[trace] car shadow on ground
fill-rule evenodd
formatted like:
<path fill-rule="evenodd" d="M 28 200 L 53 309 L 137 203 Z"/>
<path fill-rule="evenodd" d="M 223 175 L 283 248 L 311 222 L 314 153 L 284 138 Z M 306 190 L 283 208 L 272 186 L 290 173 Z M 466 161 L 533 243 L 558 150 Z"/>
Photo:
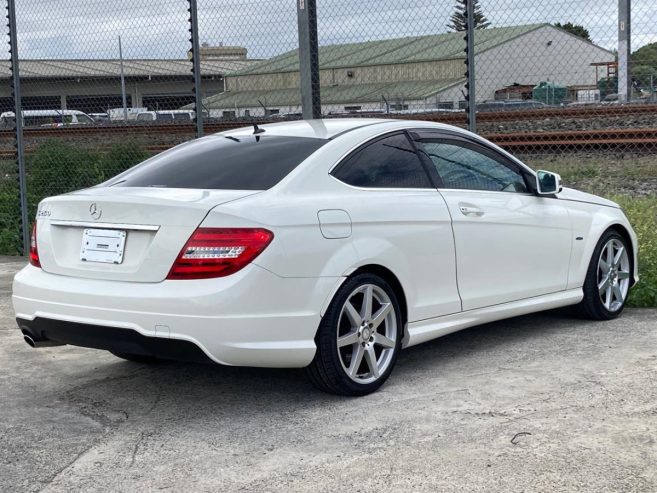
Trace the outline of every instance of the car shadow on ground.
<path fill-rule="evenodd" d="M 306 379 L 303 370 L 246 368 L 167 362 L 156 365 L 145 365 L 111 358 L 104 353 L 74 348 L 54 348 L 62 351 L 69 350 L 82 352 L 87 359 L 99 354 L 104 356 L 91 365 L 76 363 L 74 371 L 64 368 L 65 362 L 59 363 L 66 372 L 54 385 L 43 389 L 54 400 L 67 402 L 95 419 L 99 417 L 108 424 L 151 413 L 157 408 L 159 413 L 171 413 L 171 419 L 182 414 L 188 419 L 203 421 L 209 417 L 231 413 L 285 412 L 309 410 L 322 406 L 338 405 L 352 399 L 325 394 L 314 389 Z M 539 314 L 520 317 L 467 329 L 403 351 L 390 381 L 377 393 L 364 399 L 377 402 L 389 399 L 391 394 L 400 392 L 411 393 L 424 391 L 404 386 L 420 385 L 415 377 L 420 375 L 440 377 L 449 365 L 464 363 L 464 359 L 475 360 L 467 362 L 470 371 L 481 366 L 481 372 L 490 371 L 487 356 L 499 351 L 501 345 L 513 351 L 539 340 L 572 330 L 573 325 L 586 323 L 573 317 L 568 311 L 556 310 Z"/>

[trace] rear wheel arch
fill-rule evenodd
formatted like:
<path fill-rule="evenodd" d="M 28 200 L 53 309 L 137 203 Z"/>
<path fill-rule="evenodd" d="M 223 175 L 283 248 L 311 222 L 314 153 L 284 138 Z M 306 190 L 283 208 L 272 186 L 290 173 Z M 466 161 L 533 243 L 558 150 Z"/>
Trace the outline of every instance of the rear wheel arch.
<path fill-rule="evenodd" d="M 400 305 L 402 321 L 404 327 L 408 321 L 408 307 L 404 289 L 399 279 L 390 269 L 378 264 L 369 264 L 359 267 L 347 277 L 350 278 L 356 275 L 366 273 L 377 275 L 387 282 L 394 291 Z M 405 326 L 402 330 L 405 336 Z"/>
<path fill-rule="evenodd" d="M 390 376 L 402 346 L 405 325 L 402 307 L 403 292 L 395 275 L 386 268 L 368 265 L 360 267 L 343 278 L 339 288 L 331 298 L 328 309 L 322 318 L 315 336 L 316 350 L 313 360 L 306 369 L 306 373 L 313 385 L 326 392 L 352 396 L 365 395 L 378 389 Z"/>

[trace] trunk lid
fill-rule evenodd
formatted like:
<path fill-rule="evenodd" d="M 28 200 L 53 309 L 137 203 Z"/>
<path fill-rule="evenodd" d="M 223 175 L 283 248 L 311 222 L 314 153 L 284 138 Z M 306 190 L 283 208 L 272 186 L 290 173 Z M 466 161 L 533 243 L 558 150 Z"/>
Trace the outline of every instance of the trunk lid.
<path fill-rule="evenodd" d="M 46 199 L 40 204 L 37 214 L 37 239 L 41 265 L 44 271 L 55 274 L 95 279 L 142 282 L 159 282 L 165 279 L 182 247 L 210 210 L 219 205 L 260 192 L 251 191 L 149 188 L 93 188 Z"/>

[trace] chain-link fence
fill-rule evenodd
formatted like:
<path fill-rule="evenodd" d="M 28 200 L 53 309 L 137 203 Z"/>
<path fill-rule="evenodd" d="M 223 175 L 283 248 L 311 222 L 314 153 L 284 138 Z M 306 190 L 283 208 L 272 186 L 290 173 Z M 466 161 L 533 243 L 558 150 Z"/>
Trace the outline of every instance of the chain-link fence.
<path fill-rule="evenodd" d="M 556 169 L 571 184 L 607 194 L 652 195 L 657 188 L 657 166 L 650 153 L 657 148 L 657 11 L 650 0 L 625 0 L 578 1 L 548 0 L 539 4 L 522 0 L 454 0 L 454 4 L 424 0 L 118 0 L 110 5 L 99 0 L 22 0 L 16 4 L 16 34 L 21 93 L 26 191 L 30 219 L 40 198 L 96 184 L 155 153 L 196 136 L 255 122 L 270 122 L 309 117 L 374 117 L 434 120 L 470 128 L 525 158 L 531 166 Z M 11 94 L 10 52 L 3 51 L 1 114 L 0 254 L 24 251 L 17 156 L 13 146 L 17 135 L 16 101 Z M 468 18 L 472 21 L 470 52 L 472 65 L 465 66 Z M 7 8 L 16 0 L 0 0 Z M 468 70 L 475 80 L 468 86 Z M 196 112 L 198 93 L 202 109 Z"/>

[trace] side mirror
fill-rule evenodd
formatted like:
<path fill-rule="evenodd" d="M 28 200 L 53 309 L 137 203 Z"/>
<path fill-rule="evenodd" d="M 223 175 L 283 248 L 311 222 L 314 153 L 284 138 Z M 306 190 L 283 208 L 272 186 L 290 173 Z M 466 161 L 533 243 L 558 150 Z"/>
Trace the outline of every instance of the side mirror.
<path fill-rule="evenodd" d="M 561 182 L 561 178 L 559 174 L 553 173 L 548 171 L 540 170 L 536 174 L 537 182 L 537 188 L 538 194 L 543 195 L 553 195 L 559 193 L 562 189 Z"/>

